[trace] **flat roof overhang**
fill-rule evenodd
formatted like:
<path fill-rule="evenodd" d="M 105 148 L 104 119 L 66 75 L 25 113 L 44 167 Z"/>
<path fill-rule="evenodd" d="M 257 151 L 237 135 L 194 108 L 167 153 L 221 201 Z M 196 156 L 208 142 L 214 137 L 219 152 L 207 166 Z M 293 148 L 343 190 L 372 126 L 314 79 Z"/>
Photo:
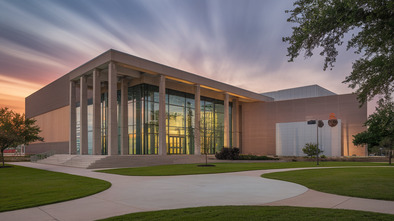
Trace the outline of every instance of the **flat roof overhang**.
<path fill-rule="evenodd" d="M 125 71 L 125 69 L 130 69 L 154 75 L 164 75 L 167 79 L 186 84 L 194 85 L 198 84 L 202 88 L 218 92 L 227 93 L 231 96 L 240 98 L 240 100 L 244 102 L 269 101 L 273 101 L 273 98 L 272 98 L 256 93 L 243 89 L 210 79 L 164 65 L 128 54 L 111 49 L 75 69 L 68 73 L 70 80 L 76 79 L 85 74 L 91 72 L 96 68 L 103 69 L 107 68 L 109 62 L 113 61 Z"/>

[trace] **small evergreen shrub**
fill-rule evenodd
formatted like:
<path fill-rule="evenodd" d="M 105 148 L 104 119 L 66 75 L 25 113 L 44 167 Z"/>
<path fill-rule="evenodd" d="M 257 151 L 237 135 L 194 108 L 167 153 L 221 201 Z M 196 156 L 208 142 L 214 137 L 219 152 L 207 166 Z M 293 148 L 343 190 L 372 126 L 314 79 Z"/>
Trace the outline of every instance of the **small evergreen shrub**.
<path fill-rule="evenodd" d="M 322 153 L 323 151 L 318 148 L 317 145 L 318 144 L 312 143 L 306 143 L 304 148 L 302 149 L 303 153 L 310 157 L 316 156 L 318 154 Z"/>

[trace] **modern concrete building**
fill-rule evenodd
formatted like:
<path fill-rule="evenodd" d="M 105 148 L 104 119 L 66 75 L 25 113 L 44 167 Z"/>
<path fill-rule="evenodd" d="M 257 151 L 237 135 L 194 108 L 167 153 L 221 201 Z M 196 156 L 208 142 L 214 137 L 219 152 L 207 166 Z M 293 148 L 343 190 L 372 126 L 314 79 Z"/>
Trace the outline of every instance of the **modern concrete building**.
<path fill-rule="evenodd" d="M 283 91 L 261 94 L 255 93 L 117 51 L 109 50 L 65 75 L 26 98 L 26 117 L 35 118 L 42 131 L 45 142 L 37 142 L 26 147 L 26 153 L 38 153 L 50 150 L 60 153 L 91 155 L 197 155 L 206 152 L 212 154 L 226 147 L 240 147 L 242 154 L 271 155 L 304 155 L 298 150 L 307 142 L 316 142 L 316 125 L 307 125 L 306 121 L 313 119 L 327 120 L 331 112 L 335 113 L 339 122 L 335 130 L 327 125 L 319 130 L 322 147 L 330 156 L 366 155 L 365 149 L 352 145 L 352 135 L 365 130 L 362 126 L 367 116 L 366 105 L 360 108 L 354 94 L 338 95 L 316 85 Z"/>

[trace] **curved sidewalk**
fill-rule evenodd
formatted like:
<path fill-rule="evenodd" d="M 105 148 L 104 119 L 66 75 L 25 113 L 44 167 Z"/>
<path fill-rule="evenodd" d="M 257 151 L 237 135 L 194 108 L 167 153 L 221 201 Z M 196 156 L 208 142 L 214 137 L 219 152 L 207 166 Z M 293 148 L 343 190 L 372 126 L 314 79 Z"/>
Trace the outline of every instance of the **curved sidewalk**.
<path fill-rule="evenodd" d="M 197 175 L 171 176 L 125 176 L 95 172 L 85 169 L 30 163 L 14 163 L 18 165 L 96 178 L 106 180 L 112 183 L 111 188 L 97 194 L 79 199 L 53 204 L 31 208 L 0 213 L 0 221 L 10 220 L 93 220 L 135 212 L 182 208 L 206 206 L 227 205 L 258 205 L 276 201 L 299 195 L 307 191 L 307 187 L 292 183 L 262 178 L 254 171 L 230 173 Z"/>
<path fill-rule="evenodd" d="M 344 196 L 320 192 L 313 190 L 309 189 L 308 191 L 300 195 L 294 197 L 265 204 L 261 205 L 268 206 L 287 206 L 310 207 L 326 208 L 339 209 L 344 209 L 365 211 L 376 212 L 381 213 L 394 214 L 394 201 L 376 200 L 360 198 Z"/>
<path fill-rule="evenodd" d="M 94 195 L 70 201 L 14 211 L 0 213 L 0 220 L 93 220 L 135 212 L 204 206 L 227 205 L 253 205 L 276 206 L 291 206 L 348 209 L 394 214 L 394 201 L 373 200 L 329 194 L 310 190 L 298 184 L 261 178 L 260 174 L 275 172 L 297 170 L 306 168 L 295 168 L 251 171 L 216 174 L 175 176 L 124 176 L 94 172 L 84 169 L 29 163 L 14 163 L 18 165 L 96 178 L 106 180 L 112 183 L 112 187 L 105 191 Z"/>

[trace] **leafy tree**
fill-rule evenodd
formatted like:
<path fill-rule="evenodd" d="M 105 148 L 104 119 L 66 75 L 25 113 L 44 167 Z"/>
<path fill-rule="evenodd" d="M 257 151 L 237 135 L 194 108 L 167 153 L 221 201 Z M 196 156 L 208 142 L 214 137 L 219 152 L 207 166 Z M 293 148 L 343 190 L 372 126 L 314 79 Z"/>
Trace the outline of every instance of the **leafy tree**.
<path fill-rule="evenodd" d="M 360 58 L 353 63 L 353 70 L 350 75 L 346 77 L 344 83 L 349 83 L 349 87 L 353 88 L 357 88 L 358 100 L 363 104 L 377 95 L 382 94 L 389 98 L 394 90 L 393 84 L 394 78 L 393 72 L 394 68 L 393 42 L 394 44 L 394 0 L 297 0 L 294 4 L 295 8 L 285 13 L 290 13 L 290 17 L 286 21 L 298 24 L 293 29 L 292 35 L 281 39 L 291 45 L 287 48 L 290 63 L 304 50 L 305 52 L 304 57 L 311 57 L 314 49 L 322 49 L 320 55 L 325 56 L 324 65 L 324 71 L 328 67 L 333 68 L 338 54 L 337 46 L 341 46 L 344 42 L 345 34 L 353 33 L 347 43 L 347 49 L 354 48 L 356 54 L 360 54 Z"/>
<path fill-rule="evenodd" d="M 317 146 L 317 144 L 313 143 L 306 143 L 304 148 L 302 149 L 303 153 L 310 157 L 317 156 L 319 156 L 317 155 L 323 152 L 323 150 L 320 150 Z"/>
<path fill-rule="evenodd" d="M 375 135 L 370 132 L 371 131 L 365 130 L 367 131 L 364 131 L 355 135 L 353 135 L 353 144 L 357 146 L 366 145 L 368 146 L 368 151 L 371 152 L 373 148 L 379 146 L 379 143 L 382 138 L 381 139 L 380 135 Z"/>
<path fill-rule="evenodd" d="M 38 135 L 40 131 L 39 127 L 35 125 L 36 120 L 32 119 L 27 119 L 24 114 L 15 113 L 7 108 L 0 108 L 0 145 L 2 161 L 4 168 L 4 151 L 6 148 L 13 147 L 23 144 L 27 145 L 35 141 L 43 141 L 43 138 Z"/>
<path fill-rule="evenodd" d="M 389 137 L 384 137 L 382 141 L 380 143 L 381 146 L 386 149 L 388 153 L 389 163 L 391 166 L 393 148 L 394 144 L 394 139 L 393 139 Z"/>
<path fill-rule="evenodd" d="M 393 149 L 394 141 L 394 102 L 387 98 L 379 101 L 379 104 L 376 108 L 375 112 L 369 116 L 367 121 L 363 124 L 369 128 L 367 130 L 356 135 L 354 137 L 353 143 L 356 145 L 363 145 L 367 144 L 370 151 L 374 147 L 378 146 L 383 147 L 389 152 L 390 160 L 391 164 L 391 153 Z"/>

